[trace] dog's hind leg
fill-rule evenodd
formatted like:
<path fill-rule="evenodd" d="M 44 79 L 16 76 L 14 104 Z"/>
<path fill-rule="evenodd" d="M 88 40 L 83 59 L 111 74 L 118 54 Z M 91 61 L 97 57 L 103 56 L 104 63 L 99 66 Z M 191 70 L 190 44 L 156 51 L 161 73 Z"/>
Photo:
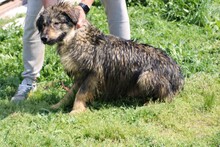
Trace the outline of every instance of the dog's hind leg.
<path fill-rule="evenodd" d="M 80 87 L 75 97 L 75 101 L 74 102 L 72 112 L 71 110 L 70 114 L 74 114 L 82 112 L 86 110 L 86 102 L 92 99 L 93 99 L 94 94 L 97 83 L 97 79 L 95 75 L 94 74 L 90 74 L 85 80 Z"/>
<path fill-rule="evenodd" d="M 173 95 L 170 82 L 162 75 L 159 75 L 155 72 L 157 71 L 146 71 L 140 75 L 138 80 L 137 83 L 139 90 L 139 92 L 148 97 L 152 98 L 153 101 L 157 100 L 162 101 L 171 101 L 172 99 L 172 95 Z"/>

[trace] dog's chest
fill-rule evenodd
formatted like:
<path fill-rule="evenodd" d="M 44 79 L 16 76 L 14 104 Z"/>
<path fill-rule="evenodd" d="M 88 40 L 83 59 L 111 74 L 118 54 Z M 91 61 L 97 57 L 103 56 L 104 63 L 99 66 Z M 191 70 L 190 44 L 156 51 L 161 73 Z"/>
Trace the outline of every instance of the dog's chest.
<path fill-rule="evenodd" d="M 79 67 L 76 63 L 78 62 L 74 62 L 73 58 L 72 57 L 71 53 L 63 48 L 62 49 L 61 48 L 59 52 L 58 50 L 61 59 L 61 63 L 63 64 L 65 70 L 69 72 L 77 72 L 79 68 Z"/>

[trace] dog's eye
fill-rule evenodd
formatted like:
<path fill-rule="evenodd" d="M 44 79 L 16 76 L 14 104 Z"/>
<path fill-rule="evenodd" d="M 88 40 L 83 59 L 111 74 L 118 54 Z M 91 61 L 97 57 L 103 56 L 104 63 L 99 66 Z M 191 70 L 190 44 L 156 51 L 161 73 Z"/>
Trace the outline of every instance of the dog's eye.
<path fill-rule="evenodd" d="M 59 22 L 55 22 L 54 25 L 59 25 L 60 23 Z"/>
<path fill-rule="evenodd" d="M 69 23 L 67 21 L 63 21 L 60 23 L 64 24 Z"/>
<path fill-rule="evenodd" d="M 59 22 L 54 22 L 53 25 L 55 28 L 59 28 L 59 27 L 61 23 Z"/>

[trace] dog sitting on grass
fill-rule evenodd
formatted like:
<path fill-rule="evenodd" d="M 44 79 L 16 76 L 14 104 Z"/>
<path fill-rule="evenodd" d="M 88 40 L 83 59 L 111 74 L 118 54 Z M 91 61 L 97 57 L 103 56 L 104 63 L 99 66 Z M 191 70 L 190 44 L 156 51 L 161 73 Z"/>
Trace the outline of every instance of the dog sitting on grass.
<path fill-rule="evenodd" d="M 72 79 L 74 76 L 75 82 L 69 91 L 60 102 L 52 106 L 53 109 L 57 109 L 61 106 L 64 106 L 74 101 L 73 106 L 71 113 L 77 113 L 86 110 L 86 103 L 96 97 L 106 98 L 105 97 L 111 98 L 130 97 L 138 99 L 144 99 L 146 102 L 150 100 L 171 101 L 174 95 L 183 88 L 184 80 L 180 68 L 173 59 L 168 56 L 165 52 L 160 49 L 144 44 L 139 44 L 132 41 L 122 39 L 112 35 L 105 35 L 98 29 L 91 24 L 86 20 L 85 25 L 80 28 L 76 27 L 79 15 L 78 9 L 74 6 L 64 3 L 60 3 L 48 8 L 41 13 L 36 23 L 43 43 L 50 45 L 57 44 L 57 51 L 61 58 L 61 61 L 65 70 Z M 74 91 L 76 91 L 75 100 L 74 99 Z"/>

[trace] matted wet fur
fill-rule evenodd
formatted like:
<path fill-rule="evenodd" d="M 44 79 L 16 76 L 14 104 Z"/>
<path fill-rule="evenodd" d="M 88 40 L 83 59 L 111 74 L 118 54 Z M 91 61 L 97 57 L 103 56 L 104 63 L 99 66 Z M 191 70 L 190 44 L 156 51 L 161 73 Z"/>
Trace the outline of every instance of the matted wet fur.
<path fill-rule="evenodd" d="M 41 13 L 37 21 L 37 26 L 43 43 L 51 45 L 57 44 L 57 51 L 61 58 L 62 63 L 69 76 L 74 77 L 75 81 L 72 87 L 62 100 L 58 103 L 52 106 L 53 109 L 57 109 L 61 106 L 69 104 L 74 98 L 74 90 L 78 91 L 76 92 L 72 113 L 80 112 L 86 110 L 86 102 L 96 97 L 106 98 L 107 97 L 112 98 L 129 97 L 148 100 L 170 101 L 177 92 L 183 88 L 184 80 L 180 68 L 173 59 L 171 59 L 163 50 L 144 44 L 139 44 L 135 42 L 123 39 L 110 35 L 105 35 L 98 29 L 85 20 L 85 25 L 80 28 L 76 28 L 77 20 L 78 22 L 79 13 L 77 8 L 66 3 L 60 3 L 48 8 Z"/>

